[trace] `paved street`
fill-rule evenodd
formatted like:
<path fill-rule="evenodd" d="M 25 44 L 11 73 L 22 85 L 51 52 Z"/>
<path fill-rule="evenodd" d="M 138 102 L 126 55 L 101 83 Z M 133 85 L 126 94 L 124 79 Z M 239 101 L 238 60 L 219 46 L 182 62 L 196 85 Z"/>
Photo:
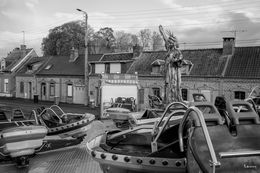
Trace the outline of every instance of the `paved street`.
<path fill-rule="evenodd" d="M 4 104 L 8 106 L 19 107 L 26 113 L 28 114 L 34 109 L 36 109 L 42 106 L 47 107 L 51 106 L 55 102 L 47 101 L 39 101 L 38 103 L 34 103 L 34 101 L 32 100 L 24 99 L 20 99 L 4 97 L 0 97 L 0 104 Z M 99 108 L 90 108 L 83 105 L 78 104 L 74 104 L 60 103 L 59 106 L 66 112 L 84 113 L 86 112 L 94 114 L 98 119 L 100 110 Z"/>
<path fill-rule="evenodd" d="M 101 173 L 100 167 L 96 162 L 91 159 L 86 150 L 86 142 L 90 139 L 99 134 L 104 132 L 107 128 L 114 128 L 112 121 L 97 121 L 92 122 L 92 128 L 87 135 L 82 143 L 78 145 L 54 151 L 35 155 L 34 157 L 30 159 L 30 164 L 28 168 L 20 169 L 16 168 L 14 164 L 10 163 L 0 163 L 0 172 L 7 173 L 55 173 L 53 172 L 61 173 L 84 173 L 82 172 L 91 173 Z M 5 104 L 11 106 L 17 107 L 18 106 L 22 108 L 25 112 L 29 113 L 33 109 L 42 106 L 48 107 L 53 104 L 50 102 L 41 102 L 37 104 L 33 103 L 33 101 L 20 99 L 0 98 L 0 104 Z M 67 112 L 73 112 L 82 113 L 87 112 L 92 113 L 98 116 L 99 112 L 98 108 L 92 109 L 83 105 L 63 104 L 59 105 Z"/>

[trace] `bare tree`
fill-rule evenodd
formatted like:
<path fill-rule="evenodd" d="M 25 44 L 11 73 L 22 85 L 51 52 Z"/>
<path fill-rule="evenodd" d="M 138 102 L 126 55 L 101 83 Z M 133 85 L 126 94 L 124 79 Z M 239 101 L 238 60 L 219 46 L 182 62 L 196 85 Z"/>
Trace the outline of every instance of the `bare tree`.
<path fill-rule="evenodd" d="M 140 29 L 139 35 L 141 44 L 144 49 L 145 50 L 149 50 L 151 49 L 152 39 L 152 33 L 150 29 L 142 29 L 141 31 Z"/>
<path fill-rule="evenodd" d="M 165 50 L 164 42 L 160 34 L 155 31 L 154 31 L 152 35 L 152 42 L 153 50 L 156 51 L 161 50 Z"/>
<path fill-rule="evenodd" d="M 113 35 L 115 35 L 116 43 L 116 48 L 118 52 L 127 52 L 131 49 L 132 45 L 132 35 L 129 33 L 127 33 L 123 31 L 118 31 Z"/>

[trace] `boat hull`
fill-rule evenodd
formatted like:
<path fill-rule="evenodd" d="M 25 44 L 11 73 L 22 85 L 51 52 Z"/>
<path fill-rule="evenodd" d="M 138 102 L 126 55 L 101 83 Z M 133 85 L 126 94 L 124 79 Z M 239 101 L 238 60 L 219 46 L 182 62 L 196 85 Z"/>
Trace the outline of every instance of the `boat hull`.
<path fill-rule="evenodd" d="M 2 131 L 1 130 L 0 144 L 1 148 L 0 150 L 1 154 L 5 156 L 9 156 L 13 158 L 22 156 L 26 155 L 30 155 L 35 153 L 35 149 L 40 147 L 43 143 L 43 140 L 47 133 L 47 129 L 45 127 L 41 126 L 23 126 L 19 127 L 15 127 L 6 129 Z"/>
<path fill-rule="evenodd" d="M 71 137 L 76 138 L 84 136 L 91 127 L 91 122 L 94 121 L 95 117 L 93 114 L 85 114 L 85 118 L 81 120 L 71 123 L 62 125 L 57 127 L 49 128 L 48 129 L 48 135 L 57 135 L 61 137 L 62 138 Z"/>
<path fill-rule="evenodd" d="M 220 166 L 216 167 L 216 172 L 222 173 L 227 172 L 235 172 L 240 173 L 249 172 L 253 173 L 260 172 L 260 159 L 259 155 L 260 147 L 260 134 L 259 136 L 260 125 L 253 125 L 241 125 L 237 126 L 237 135 L 235 136 L 231 135 L 228 130 L 225 126 L 218 126 L 208 127 L 209 133 L 217 156 L 217 160 L 220 162 Z M 190 151 L 189 153 L 193 153 L 192 156 L 188 156 L 188 168 L 191 172 L 195 170 L 200 171 L 201 167 L 205 172 L 213 170 L 209 162 L 211 159 L 202 131 L 199 127 L 193 130 L 193 135 L 190 139 L 190 143 L 188 147 Z M 225 155 L 230 154 L 230 156 L 223 157 Z M 201 163 L 200 167 L 197 163 Z M 237 156 L 233 155 L 237 154 Z"/>
<path fill-rule="evenodd" d="M 186 170 L 186 158 L 167 158 L 136 156 L 131 156 L 127 155 L 127 152 L 125 155 L 121 154 L 117 154 L 104 151 L 99 146 L 104 135 L 100 135 L 95 138 L 87 143 L 87 149 L 92 158 L 98 162 L 103 171 L 103 172 L 124 173 L 156 173 L 160 172 L 165 173 L 173 173 L 171 172 L 180 173 L 184 173 Z"/>

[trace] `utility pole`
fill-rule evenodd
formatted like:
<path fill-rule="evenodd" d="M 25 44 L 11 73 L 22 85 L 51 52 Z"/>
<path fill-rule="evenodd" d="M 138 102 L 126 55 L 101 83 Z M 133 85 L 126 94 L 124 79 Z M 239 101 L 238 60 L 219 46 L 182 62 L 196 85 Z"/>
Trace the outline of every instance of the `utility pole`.
<path fill-rule="evenodd" d="M 84 70 L 85 82 L 85 105 L 88 106 L 89 104 L 89 75 L 88 58 L 88 16 L 87 12 L 84 11 L 80 9 L 76 9 L 79 11 L 83 13 L 85 17 L 85 66 Z"/>

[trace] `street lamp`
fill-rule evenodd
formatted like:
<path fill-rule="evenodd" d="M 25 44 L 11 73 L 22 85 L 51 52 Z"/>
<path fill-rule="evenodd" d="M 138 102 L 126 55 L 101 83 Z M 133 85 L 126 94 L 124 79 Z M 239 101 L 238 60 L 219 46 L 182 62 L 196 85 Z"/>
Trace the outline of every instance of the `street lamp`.
<path fill-rule="evenodd" d="M 85 105 L 88 105 L 89 103 L 89 75 L 88 58 L 88 16 L 87 12 L 84 11 L 80 9 L 77 9 L 77 11 L 79 11 L 83 13 L 85 17 L 85 66 L 84 70 L 85 82 L 85 97 L 86 95 L 85 101 Z"/>

